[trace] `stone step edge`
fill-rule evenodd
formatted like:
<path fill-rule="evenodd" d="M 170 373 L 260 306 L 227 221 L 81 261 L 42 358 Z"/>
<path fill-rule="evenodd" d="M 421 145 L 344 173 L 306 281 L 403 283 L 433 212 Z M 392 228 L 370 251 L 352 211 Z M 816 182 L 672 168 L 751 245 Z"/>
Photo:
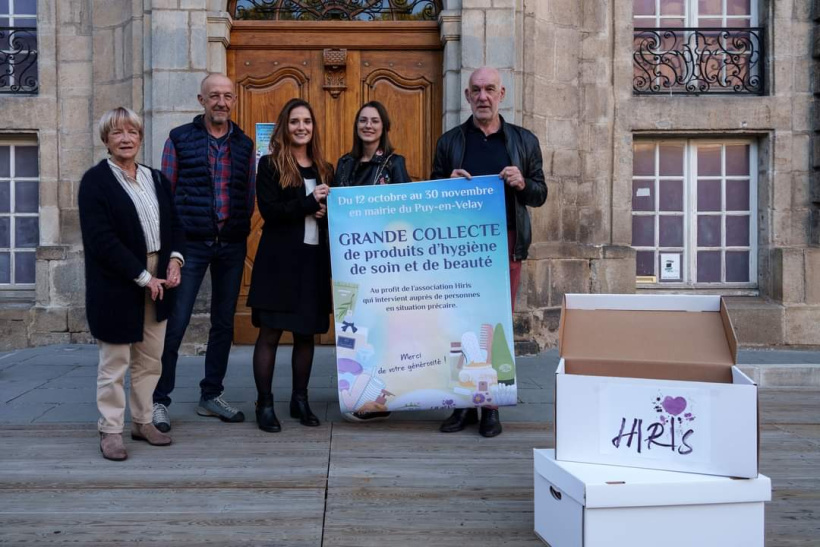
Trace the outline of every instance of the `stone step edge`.
<path fill-rule="evenodd" d="M 820 364 L 737 364 L 741 371 L 748 376 L 761 388 L 779 387 L 788 388 L 820 388 Z"/>

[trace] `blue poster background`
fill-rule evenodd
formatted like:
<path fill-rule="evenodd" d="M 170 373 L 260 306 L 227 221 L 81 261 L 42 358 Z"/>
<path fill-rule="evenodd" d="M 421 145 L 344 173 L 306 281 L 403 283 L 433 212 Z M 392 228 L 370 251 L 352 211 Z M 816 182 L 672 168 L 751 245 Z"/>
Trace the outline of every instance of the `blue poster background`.
<path fill-rule="evenodd" d="M 339 395 L 342 411 L 373 411 L 472 407 L 490 404 L 502 406 L 516 403 L 516 390 L 506 224 L 503 183 L 497 175 L 416 183 L 332 189 L 328 199 Z"/>

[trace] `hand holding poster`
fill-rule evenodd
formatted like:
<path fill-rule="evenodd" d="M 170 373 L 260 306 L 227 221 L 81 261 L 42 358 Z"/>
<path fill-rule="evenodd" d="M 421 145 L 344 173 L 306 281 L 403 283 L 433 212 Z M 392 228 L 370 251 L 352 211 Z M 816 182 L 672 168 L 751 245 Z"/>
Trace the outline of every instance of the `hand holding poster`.
<path fill-rule="evenodd" d="M 497 175 L 420 183 L 334 188 L 328 199 L 340 406 L 343 412 L 451 408 L 491 405 L 514 405 L 517 399 L 513 350 L 512 317 L 503 183 Z"/>

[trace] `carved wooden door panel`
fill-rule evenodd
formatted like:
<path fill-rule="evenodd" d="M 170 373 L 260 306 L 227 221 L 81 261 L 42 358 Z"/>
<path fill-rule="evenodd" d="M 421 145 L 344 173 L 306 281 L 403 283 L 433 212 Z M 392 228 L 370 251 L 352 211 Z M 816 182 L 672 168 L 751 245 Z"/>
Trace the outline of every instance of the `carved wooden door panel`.
<path fill-rule="evenodd" d="M 255 139 L 255 123 L 275 121 L 283 105 L 291 98 L 298 97 L 309 101 L 314 109 L 326 159 L 335 165 L 338 158 L 352 148 L 354 116 L 362 103 L 376 99 L 386 105 L 392 121 L 390 136 L 394 147 L 406 158 L 409 173 L 414 180 L 425 180 L 429 175 L 435 143 L 441 131 L 441 83 L 442 61 L 437 27 L 433 25 L 386 23 L 289 23 L 255 22 L 235 22 L 228 54 L 228 75 L 236 81 L 238 98 L 234 119 L 247 134 Z M 257 211 L 253 219 L 235 324 L 235 343 L 252 344 L 256 338 L 256 330 L 252 327 L 246 303 L 253 265 L 263 222 Z M 333 327 L 329 333 L 318 338 L 320 343 L 333 343 Z"/>

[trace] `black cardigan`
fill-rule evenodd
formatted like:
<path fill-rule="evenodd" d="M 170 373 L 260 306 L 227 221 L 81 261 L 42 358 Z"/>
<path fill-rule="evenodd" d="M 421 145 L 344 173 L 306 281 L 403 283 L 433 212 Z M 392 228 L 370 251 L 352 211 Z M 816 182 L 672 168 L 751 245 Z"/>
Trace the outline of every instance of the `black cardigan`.
<path fill-rule="evenodd" d="M 264 222 L 262 234 L 254 260 L 251 283 L 247 303 L 248 307 L 281 312 L 294 312 L 298 310 L 303 275 L 300 270 L 306 265 L 301 258 L 308 249 L 304 242 L 304 227 L 305 217 L 319 211 L 319 204 L 311 194 L 305 195 L 305 186 L 282 188 L 278 172 L 270 164 L 270 156 L 266 155 L 259 160 L 257 179 L 257 205 Z M 321 291 L 321 301 L 327 304 L 325 313 L 331 312 L 330 262 L 327 235 L 327 222 L 326 218 L 319 220 L 320 278 L 324 281 L 314 290 Z"/>
<path fill-rule="evenodd" d="M 119 183 L 107 162 L 103 160 L 84 174 L 80 185 L 78 203 L 85 258 L 86 292 L 86 312 L 91 334 L 101 341 L 120 344 L 140 342 L 143 338 L 146 288 L 141 287 L 134 281 L 146 269 L 147 259 L 146 241 L 136 208 L 132 200 Z M 174 208 L 170 182 L 156 170 L 152 170 L 159 208 L 161 245 L 157 273 L 159 278 L 165 278 L 171 252 L 176 251 L 184 255 L 184 233 Z M 166 290 L 162 301 L 156 301 L 157 321 L 166 320 L 172 307 L 175 290 Z"/>

